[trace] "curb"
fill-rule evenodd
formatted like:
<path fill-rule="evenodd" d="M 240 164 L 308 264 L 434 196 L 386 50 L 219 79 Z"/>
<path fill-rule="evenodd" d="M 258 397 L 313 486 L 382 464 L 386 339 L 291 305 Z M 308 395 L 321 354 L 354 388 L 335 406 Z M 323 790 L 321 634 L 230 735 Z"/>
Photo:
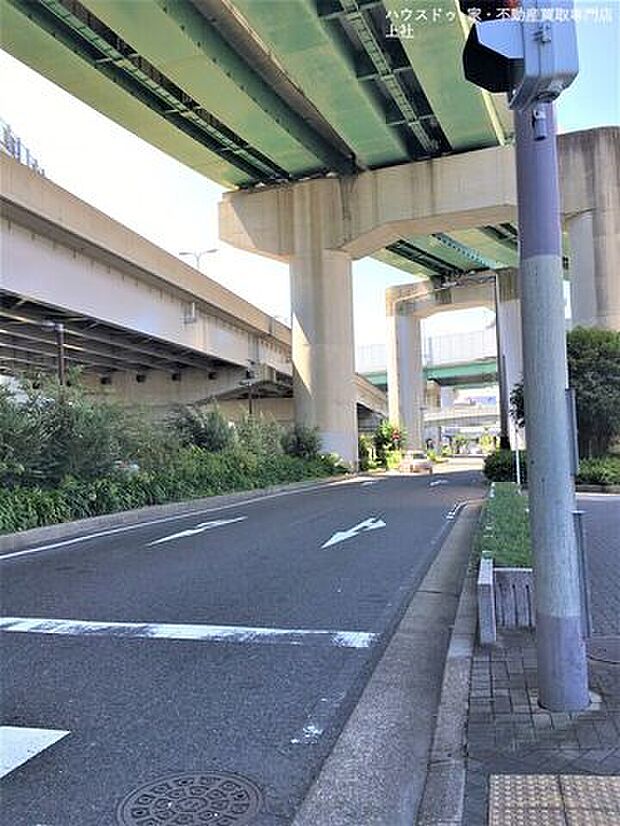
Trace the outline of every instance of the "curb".
<path fill-rule="evenodd" d="M 584 484 L 580 484 L 576 486 L 576 493 L 583 493 L 590 492 L 597 493 L 620 494 L 620 485 Z"/>
<path fill-rule="evenodd" d="M 427 777 L 416 826 L 461 826 L 463 817 L 466 773 L 465 749 L 471 672 L 477 627 L 476 570 L 470 563 L 465 578 L 447 655 L 432 750 L 430 757 Z"/>
<path fill-rule="evenodd" d="M 407 826 L 413 825 L 423 792 L 434 733 L 434 717 L 440 695 L 444 670 L 443 655 L 445 650 L 457 646 L 455 634 L 448 632 L 457 610 L 464 575 L 471 553 L 471 542 L 478 519 L 479 506 L 468 505 L 454 522 L 415 593 L 335 744 L 296 814 L 292 826 Z"/>
<path fill-rule="evenodd" d="M 169 516 L 183 516 L 213 510 L 241 502 L 253 501 L 278 494 L 312 489 L 351 480 L 368 474 L 351 474 L 344 476 L 334 476 L 323 479 L 306 480 L 301 482 L 283 484 L 255 490 L 206 497 L 199 499 L 148 506 L 130 510 L 117 512 L 34 528 L 23 531 L 0 535 L 0 553 L 18 551 L 35 545 L 39 542 L 50 542 L 70 538 L 95 530 L 124 527 L 146 520 Z"/>

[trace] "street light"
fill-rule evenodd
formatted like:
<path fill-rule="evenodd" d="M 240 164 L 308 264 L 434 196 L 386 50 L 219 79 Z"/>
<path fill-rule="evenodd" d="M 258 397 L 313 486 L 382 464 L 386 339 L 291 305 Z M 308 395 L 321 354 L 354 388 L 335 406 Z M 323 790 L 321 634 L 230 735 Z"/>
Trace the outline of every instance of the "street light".
<path fill-rule="evenodd" d="M 56 333 L 57 349 L 58 379 L 61 386 L 66 384 L 65 346 L 64 329 L 64 323 L 50 320 L 46 320 L 41 323 L 44 328 L 52 330 Z"/>
<path fill-rule="evenodd" d="M 240 381 L 239 384 L 244 387 L 247 387 L 248 391 L 248 412 L 249 416 L 253 416 L 253 408 L 252 385 L 256 375 L 254 368 L 256 363 L 253 359 L 248 359 L 248 367 L 246 370 L 246 378 Z"/>
<path fill-rule="evenodd" d="M 195 268 L 200 272 L 200 261 L 203 256 L 209 254 L 215 253 L 220 250 L 216 247 L 197 252 L 193 251 L 181 251 L 177 254 L 180 256 L 189 256 L 195 259 Z"/>

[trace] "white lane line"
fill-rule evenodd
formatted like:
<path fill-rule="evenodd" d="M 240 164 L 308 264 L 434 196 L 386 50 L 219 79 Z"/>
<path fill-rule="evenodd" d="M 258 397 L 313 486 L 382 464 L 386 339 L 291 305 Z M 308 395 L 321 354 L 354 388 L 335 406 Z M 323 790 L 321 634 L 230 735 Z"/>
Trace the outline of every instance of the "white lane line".
<path fill-rule="evenodd" d="M 321 547 L 321 550 L 354 537 L 361 533 L 386 527 L 386 524 L 382 519 L 372 517 L 347 530 L 335 532 Z"/>
<path fill-rule="evenodd" d="M 215 520 L 198 524 L 194 527 L 177 533 L 172 534 L 150 542 L 147 546 L 152 546 L 168 542 L 177 539 L 199 534 L 206 531 L 229 524 L 235 523 L 246 520 L 248 516 L 235 517 L 237 518 Z"/>
<path fill-rule="evenodd" d="M 24 632 L 76 636 L 111 636 L 115 637 L 184 640 L 196 640 L 214 642 L 258 644 L 277 644 L 300 645 L 311 643 L 343 648 L 363 649 L 372 647 L 378 635 L 369 632 L 313 629 L 296 629 L 188 624 L 85 621 L 69 619 L 14 618 L 0 618 L 0 629 L 9 632 Z"/>
<path fill-rule="evenodd" d="M 3 777 L 38 754 L 69 734 L 70 731 L 6 726 L 0 726 L 0 777 Z"/>
<path fill-rule="evenodd" d="M 113 535 L 134 530 L 153 525 L 162 524 L 173 521 L 236 508 L 244 507 L 277 498 L 330 489 L 358 482 L 357 478 L 353 478 L 321 485 L 314 485 L 292 491 L 282 491 L 239 501 L 224 505 L 180 513 L 172 516 L 153 519 L 118 527 L 95 532 L 15 552 L 0 555 L 0 562 L 28 555 L 35 554 L 60 547 L 81 543 L 105 536 Z"/>

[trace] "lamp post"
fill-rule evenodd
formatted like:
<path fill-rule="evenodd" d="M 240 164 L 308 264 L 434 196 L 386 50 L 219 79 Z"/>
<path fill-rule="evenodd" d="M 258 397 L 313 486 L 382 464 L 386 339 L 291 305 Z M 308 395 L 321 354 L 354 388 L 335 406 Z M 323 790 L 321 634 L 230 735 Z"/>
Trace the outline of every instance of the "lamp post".
<path fill-rule="evenodd" d="M 248 412 L 249 416 L 253 416 L 253 398 L 252 393 L 253 381 L 255 378 L 255 361 L 251 359 L 248 359 L 248 367 L 246 370 L 246 378 L 241 381 L 240 385 L 248 388 Z"/>
<path fill-rule="evenodd" d="M 65 343 L 65 335 L 64 324 L 60 322 L 48 320 L 41 323 L 43 327 L 54 331 L 56 335 L 57 351 L 57 367 L 59 384 L 62 386 L 66 385 Z"/>
<path fill-rule="evenodd" d="M 195 262 L 195 268 L 200 272 L 200 262 L 203 256 L 214 253 L 218 252 L 220 250 L 216 247 L 198 251 L 181 251 L 177 254 L 180 256 L 189 256 L 193 258 Z"/>

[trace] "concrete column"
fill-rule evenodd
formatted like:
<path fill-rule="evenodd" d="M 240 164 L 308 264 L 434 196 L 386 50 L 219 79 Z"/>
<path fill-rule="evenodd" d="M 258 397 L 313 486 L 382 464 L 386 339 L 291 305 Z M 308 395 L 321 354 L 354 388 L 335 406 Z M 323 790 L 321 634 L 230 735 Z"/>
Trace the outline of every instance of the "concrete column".
<path fill-rule="evenodd" d="M 335 452 L 353 467 L 357 461 L 357 423 L 355 395 L 353 309 L 351 259 L 347 253 L 325 249 L 325 206 L 321 191 L 312 181 L 296 186 L 294 194 L 294 254 L 291 261 L 292 348 L 295 419 L 297 423 L 320 428 L 324 452 Z"/>
<path fill-rule="evenodd" d="M 569 217 L 566 221 L 570 245 L 570 271 L 572 326 L 598 327 L 603 329 L 620 330 L 620 204 L 611 205 L 608 209 L 598 208 Z"/>
<path fill-rule="evenodd" d="M 516 383 L 520 382 L 523 377 L 522 333 L 521 318 L 521 308 L 518 289 L 518 271 L 513 269 L 498 272 L 498 317 L 497 321 L 499 333 L 498 363 L 501 359 L 501 373 L 503 377 L 505 388 L 505 394 L 500 391 L 500 404 L 505 403 L 509 409 L 509 397 Z M 515 448 L 515 436 L 511 422 L 509 429 L 511 448 Z"/>
<path fill-rule="evenodd" d="M 421 449 L 423 445 L 423 427 L 424 379 L 423 375 L 421 321 L 419 317 L 409 311 L 406 302 L 398 303 L 391 303 L 388 290 L 388 348 L 388 404 L 390 421 L 406 429 L 406 447 L 412 449 Z"/>

